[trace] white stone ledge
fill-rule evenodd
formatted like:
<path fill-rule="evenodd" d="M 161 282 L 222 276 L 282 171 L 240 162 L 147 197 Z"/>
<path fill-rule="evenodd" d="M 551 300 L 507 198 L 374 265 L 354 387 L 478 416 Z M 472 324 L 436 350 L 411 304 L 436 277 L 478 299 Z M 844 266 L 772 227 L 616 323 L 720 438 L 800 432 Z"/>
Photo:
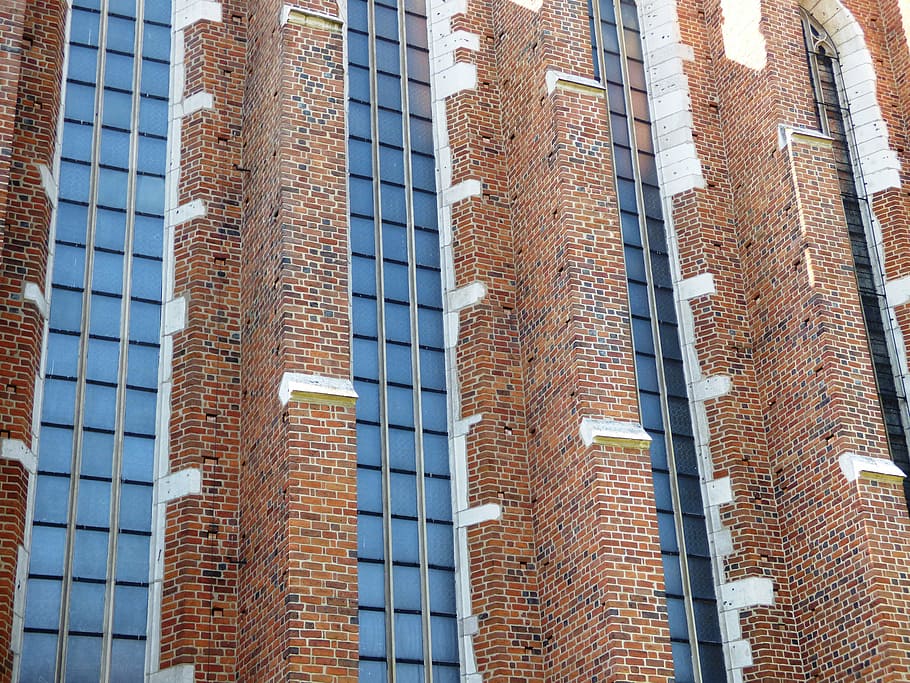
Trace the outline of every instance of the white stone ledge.
<path fill-rule="evenodd" d="M 201 470 L 197 468 L 187 468 L 179 471 L 172 472 L 158 479 L 156 490 L 159 503 L 167 503 L 185 496 L 199 494 L 201 490 Z"/>
<path fill-rule="evenodd" d="M 458 30 L 447 34 L 436 42 L 434 51 L 437 57 L 444 54 L 452 53 L 459 48 L 478 52 L 480 48 L 479 35 L 463 30 Z"/>
<path fill-rule="evenodd" d="M 282 378 L 278 393 L 282 405 L 287 405 L 289 401 L 293 400 L 331 404 L 354 404 L 358 397 L 351 380 L 320 375 L 289 372 L 285 372 Z"/>
<path fill-rule="evenodd" d="M 891 460 L 860 455 L 853 452 L 845 452 L 839 458 L 839 465 L 844 475 L 848 481 L 853 482 L 864 476 L 869 478 L 899 481 L 905 478 L 906 474 Z"/>
<path fill-rule="evenodd" d="M 722 605 L 721 610 L 739 610 L 762 606 L 772 606 L 774 602 L 773 583 L 770 579 L 762 577 L 751 577 L 725 583 L 719 586 Z"/>
<path fill-rule="evenodd" d="M 477 525 L 485 522 L 499 520 L 502 513 L 500 505 L 492 503 L 482 505 L 462 510 L 456 513 L 456 526 L 459 528 L 465 528 Z"/>
<path fill-rule="evenodd" d="M 580 435 L 585 446 L 589 447 L 593 444 L 602 445 L 616 445 L 635 448 L 644 450 L 650 447 L 651 438 L 638 422 L 624 422 L 607 419 L 583 418 L 580 425 Z"/>
<path fill-rule="evenodd" d="M 341 33 L 345 22 L 340 17 L 314 11 L 296 6 L 285 4 L 282 8 L 279 21 L 280 26 L 293 25 L 315 28 L 320 28 L 328 30 L 335 33 Z"/>
<path fill-rule="evenodd" d="M 453 437 L 465 436 L 469 433 L 472 426 L 480 422 L 483 418 L 482 414 L 478 413 L 464 418 L 458 419 L 454 421 Z"/>
<path fill-rule="evenodd" d="M 585 77 L 554 70 L 548 70 L 545 76 L 545 80 L 548 94 L 552 94 L 557 89 L 563 89 L 581 92 L 595 93 L 602 96 L 605 91 L 605 87 L 600 81 Z"/>
<path fill-rule="evenodd" d="M 49 306 L 42 289 L 39 285 L 33 282 L 26 281 L 23 286 L 23 299 L 27 302 L 32 303 L 36 308 L 43 319 L 47 319 L 49 315 Z"/>
<path fill-rule="evenodd" d="M 175 227 L 191 220 L 206 216 L 207 212 L 205 201 L 197 199 L 193 200 L 174 209 L 170 218 L 170 226 Z"/>
<path fill-rule="evenodd" d="M 831 137 L 819 131 L 802 127 L 793 126 L 786 124 L 779 124 L 778 129 L 778 146 L 780 150 L 787 148 L 794 139 L 818 143 L 824 143 L 830 145 L 833 141 Z"/>
<path fill-rule="evenodd" d="M 176 105 L 175 116 L 184 117 L 188 117 L 198 111 L 214 109 L 214 99 L 212 94 L 207 92 L 197 92 L 190 96 L 184 98 L 183 102 Z"/>
<path fill-rule="evenodd" d="M 21 439 L 4 438 L 0 440 L 0 458 L 11 461 L 20 463 L 25 470 L 31 474 L 35 474 L 37 462 L 37 457 L 25 444 Z"/>

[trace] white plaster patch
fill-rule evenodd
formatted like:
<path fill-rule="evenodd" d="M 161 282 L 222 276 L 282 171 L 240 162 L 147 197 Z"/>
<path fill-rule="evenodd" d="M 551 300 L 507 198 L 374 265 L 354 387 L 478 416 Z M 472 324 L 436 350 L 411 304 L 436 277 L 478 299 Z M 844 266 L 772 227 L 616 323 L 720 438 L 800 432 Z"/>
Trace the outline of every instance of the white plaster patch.
<path fill-rule="evenodd" d="M 21 439 L 4 438 L 0 440 L 0 458 L 11 461 L 20 463 L 25 470 L 30 474 L 35 474 L 37 462 L 37 457 Z"/>
<path fill-rule="evenodd" d="M 51 169 L 46 164 L 38 164 L 37 167 L 39 171 L 42 187 L 44 190 L 47 198 L 53 208 L 57 208 L 57 199 L 59 190 L 57 181 Z"/>
<path fill-rule="evenodd" d="M 286 405 L 292 398 L 312 398 L 329 401 L 354 402 L 358 397 L 351 380 L 320 375 L 289 372 L 285 372 L 282 378 L 278 393 L 282 405 Z"/>
<path fill-rule="evenodd" d="M 195 679 L 195 668 L 193 664 L 181 664 L 152 673 L 148 677 L 148 683 L 192 683 Z"/>
<path fill-rule="evenodd" d="M 648 448 L 652 439 L 639 423 L 618 421 L 607 419 L 586 418 L 582 419 L 579 431 L 582 441 L 588 448 L 593 444 L 603 445 L 610 444 L 617 444 L 628 447 Z"/>
<path fill-rule="evenodd" d="M 693 400 L 698 401 L 705 401 L 715 399 L 730 392 L 732 388 L 732 377 L 725 375 L 717 375 L 692 383 L 693 395 Z"/>
<path fill-rule="evenodd" d="M 210 21 L 218 23 L 222 22 L 222 8 L 221 3 L 213 0 L 179 0 L 175 5 L 173 31 L 180 31 L 200 21 Z"/>
<path fill-rule="evenodd" d="M 501 519 L 502 511 L 500 505 L 493 503 L 489 503 L 459 511 L 456 515 L 456 525 L 461 528 L 465 528 L 486 522 L 493 521 Z"/>
<path fill-rule="evenodd" d="M 904 479 L 906 475 L 893 461 L 886 459 L 860 455 L 852 452 L 845 452 L 839 458 L 839 465 L 846 479 L 851 482 L 858 480 L 864 474 L 874 477 L 882 477 Z"/>
<path fill-rule="evenodd" d="M 910 299 L 910 275 L 893 280 L 885 282 L 885 293 L 888 305 L 894 307 L 907 303 Z"/>
<path fill-rule="evenodd" d="M 188 318 L 188 309 L 186 297 L 181 296 L 173 299 L 167 302 L 164 307 L 163 324 L 163 335 L 169 336 L 183 330 L 186 326 Z"/>
<path fill-rule="evenodd" d="M 713 273 L 702 273 L 702 274 L 681 280 L 677 285 L 677 291 L 680 299 L 687 301 L 703 296 L 716 294 L 716 288 Z"/>
<path fill-rule="evenodd" d="M 199 494 L 201 490 L 201 472 L 199 468 L 187 468 L 166 475 L 158 479 L 156 489 L 158 504 L 169 502 L 188 495 Z"/>
<path fill-rule="evenodd" d="M 721 0 L 721 7 L 723 15 L 722 33 L 726 57 L 753 70 L 760 70 L 765 67 L 767 59 L 765 39 L 761 31 L 761 0 Z"/>
<path fill-rule="evenodd" d="M 49 310 L 48 303 L 44 295 L 42 288 L 36 283 L 26 281 L 23 286 L 23 299 L 28 302 L 32 303 L 37 309 L 42 318 L 47 319 L 49 315 Z"/>
<path fill-rule="evenodd" d="M 722 605 L 722 610 L 739 610 L 762 606 L 774 606 L 773 582 L 769 579 L 762 577 L 750 577 L 730 582 L 720 584 L 720 597 Z"/>

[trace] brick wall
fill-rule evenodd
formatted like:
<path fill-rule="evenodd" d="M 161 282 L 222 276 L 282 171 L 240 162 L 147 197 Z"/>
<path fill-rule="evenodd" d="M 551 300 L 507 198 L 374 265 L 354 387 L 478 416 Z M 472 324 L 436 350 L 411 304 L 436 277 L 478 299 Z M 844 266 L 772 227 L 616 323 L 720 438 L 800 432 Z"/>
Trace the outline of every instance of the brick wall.
<path fill-rule="evenodd" d="M 324 394 L 312 398 L 289 391 L 284 407 L 278 396 L 283 377 L 350 380 L 348 258 L 345 137 L 344 61 L 341 22 L 316 15 L 335 15 L 338 9 L 314 3 L 297 8 L 281 27 L 281 4 L 263 1 L 250 10 L 248 75 L 244 119 L 246 169 L 243 259 L 243 473 L 241 481 L 242 556 L 239 676 L 245 680 L 353 681 L 357 679 L 356 458 L 353 402 Z"/>
<path fill-rule="evenodd" d="M 178 498 L 167 505 L 164 538 L 164 568 L 161 609 L 160 669 L 182 664 L 195 664 L 197 680 L 216 681 L 235 680 L 237 656 L 237 593 L 239 566 L 238 483 L 240 464 L 240 322 L 241 120 L 245 67 L 245 2 L 222 2 L 222 21 L 201 20 L 183 29 L 185 76 L 184 97 L 204 92 L 212 95 L 213 109 L 201 109 L 183 118 L 178 193 L 178 207 L 198 200 L 205 203 L 205 215 L 178 224 L 174 231 L 174 295 L 187 301 L 186 325 L 173 335 L 169 465 L 171 473 L 193 468 L 201 472 L 201 493 Z"/>

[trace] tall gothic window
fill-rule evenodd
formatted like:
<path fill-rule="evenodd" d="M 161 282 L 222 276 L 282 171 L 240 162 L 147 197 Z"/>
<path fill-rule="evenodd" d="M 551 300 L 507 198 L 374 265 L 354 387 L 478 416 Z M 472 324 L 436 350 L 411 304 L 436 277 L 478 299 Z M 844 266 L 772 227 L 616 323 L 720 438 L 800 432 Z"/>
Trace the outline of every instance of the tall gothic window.
<path fill-rule="evenodd" d="M 595 77 L 606 86 L 616 183 L 623 237 L 641 422 L 652 439 L 651 458 L 676 683 L 714 683 L 727 680 L 695 442 L 683 366 L 666 233 L 653 144 L 637 8 L 633 0 L 594 0 L 590 10 Z"/>
<path fill-rule="evenodd" d="M 856 161 L 856 149 L 849 109 L 845 101 L 837 50 L 823 27 L 803 11 L 802 16 L 810 72 L 815 98 L 819 129 L 831 137 L 841 195 L 852 251 L 856 278 L 882 413 L 885 423 L 892 460 L 910 474 L 910 451 L 907 438 L 908 421 L 907 406 L 894 357 L 894 334 L 884 294 L 884 272 L 874 245 L 872 232 L 871 211 L 861 175 L 861 167 Z M 910 480 L 905 480 L 905 494 L 910 501 Z"/>
<path fill-rule="evenodd" d="M 452 506 L 447 439 L 447 412 L 440 260 L 425 7 L 422 0 L 351 0 L 348 6 L 349 87 L 349 152 L 353 309 L 353 364 L 357 392 L 358 482 L 358 564 L 360 644 L 360 681 L 456 683 L 460 678 L 456 609 Z"/>
<path fill-rule="evenodd" d="M 165 157 L 167 139 L 171 9 L 167 0 L 75 0 L 71 9 L 60 174 L 37 476 L 19 681 L 142 681 L 145 671 L 154 448 L 160 328 Z"/>

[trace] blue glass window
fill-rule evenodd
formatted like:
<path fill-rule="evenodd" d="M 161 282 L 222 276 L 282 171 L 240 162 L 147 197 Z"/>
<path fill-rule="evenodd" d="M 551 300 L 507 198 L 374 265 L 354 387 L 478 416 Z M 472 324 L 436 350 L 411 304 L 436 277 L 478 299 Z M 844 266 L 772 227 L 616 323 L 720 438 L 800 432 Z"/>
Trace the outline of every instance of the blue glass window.
<path fill-rule="evenodd" d="M 142 8 L 133 0 L 77 0 L 72 11 L 57 217 L 37 481 L 21 664 L 20 680 L 101 680 L 102 661 L 115 662 L 104 681 L 138 681 L 144 676 L 160 330 L 165 155 L 167 129 L 171 7 L 168 1 L 148 2 Z M 137 12 L 145 19 L 138 31 Z"/>
<path fill-rule="evenodd" d="M 424 10 L 398 6 L 394 0 L 354 0 L 349 6 L 349 165 L 351 196 L 351 230 L 355 385 L 358 392 L 358 536 L 360 627 L 360 679 L 366 681 L 423 681 L 431 668 L 437 681 L 458 680 L 459 663 L 455 592 L 452 504 L 447 444 L 447 409 L 442 319 L 442 291 L 436 221 L 435 167 L 427 83 L 429 70 Z M 408 89 L 409 99 L 402 98 L 402 81 Z"/>

